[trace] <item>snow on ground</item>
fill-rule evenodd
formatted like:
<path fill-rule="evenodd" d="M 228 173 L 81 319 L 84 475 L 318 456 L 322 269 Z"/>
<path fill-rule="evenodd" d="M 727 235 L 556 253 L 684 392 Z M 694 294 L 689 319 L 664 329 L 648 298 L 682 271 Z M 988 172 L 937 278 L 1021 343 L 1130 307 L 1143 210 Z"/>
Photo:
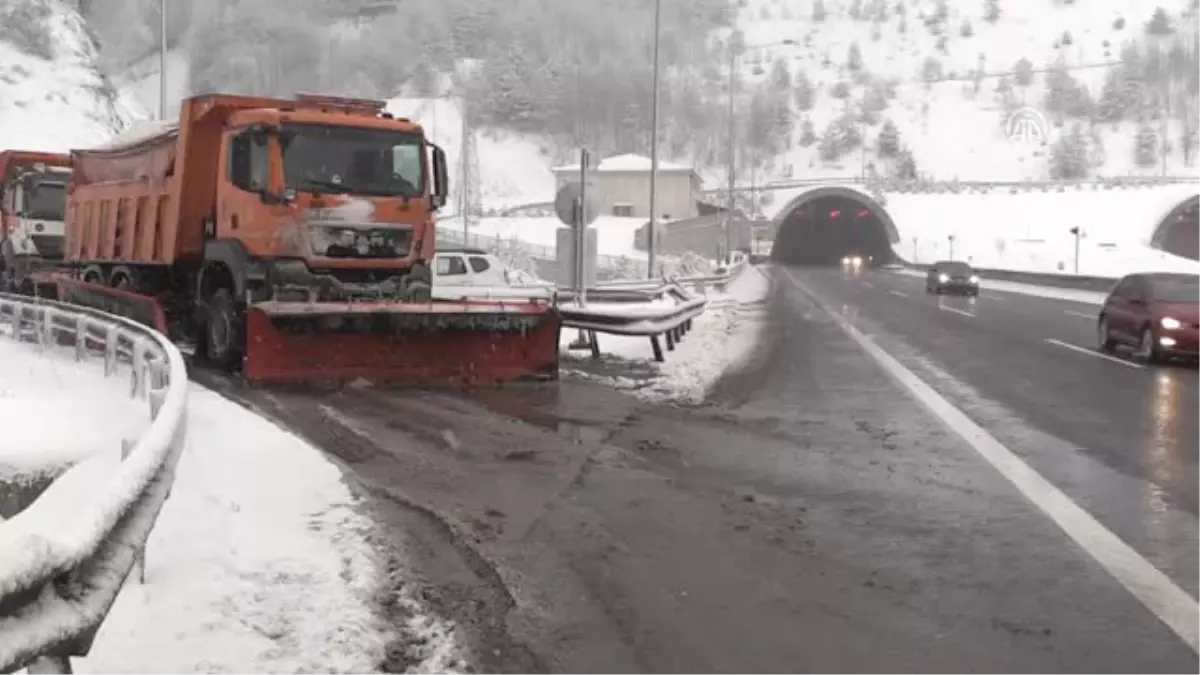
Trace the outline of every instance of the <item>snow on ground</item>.
<path fill-rule="evenodd" d="M 150 423 L 148 404 L 143 400 L 135 400 L 127 395 L 112 395 L 128 386 L 128 378 L 105 378 L 102 365 L 94 360 L 77 363 L 60 355 L 56 350 L 39 351 L 34 345 L 14 342 L 9 332 L 0 329 L 0 425 L 4 441 L 0 443 L 0 481 L 11 479 L 35 479 L 57 475 L 67 467 L 97 452 L 108 451 L 119 457 L 122 440 L 140 435 Z"/>
<path fill-rule="evenodd" d="M 47 51 L 39 55 L 5 40 L 5 31 L 0 30 L 0 149 L 21 149 L 64 152 L 74 147 L 84 147 L 125 127 L 135 115 L 132 105 L 118 96 L 100 75 L 95 66 L 97 52 L 80 17 L 61 2 L 53 1 L 45 4 L 48 14 L 42 22 L 28 29 L 29 39 L 37 41 Z"/>
<path fill-rule="evenodd" d="M 422 612 L 416 598 L 405 595 L 398 599 L 410 616 L 405 625 L 391 625 L 375 611 L 385 561 L 369 543 L 373 528 L 336 467 L 306 442 L 209 390 L 189 384 L 189 444 L 179 463 L 174 487 L 147 545 L 146 585 L 131 576 L 99 634 L 89 658 L 74 661 L 77 672 L 371 672 L 383 662 L 388 642 L 406 632 L 424 671 L 460 670 L 463 666 L 452 626 Z M 128 376 L 118 375 L 105 380 L 97 360 L 76 364 L 65 349 L 36 353 L 35 347 L 0 336 L 0 424 L 6 441 L 0 447 L 0 462 L 19 464 L 24 472 L 83 458 L 100 468 L 116 466 L 122 436 L 142 430 L 148 421 L 147 403 L 127 398 Z"/>
<path fill-rule="evenodd" d="M 485 210 L 500 209 L 534 203 L 552 202 L 556 187 L 550 169 L 551 162 L 534 141 L 515 133 L 487 130 L 477 131 L 475 137 L 482 205 Z M 459 102 L 451 98 L 395 98 L 388 102 L 388 111 L 399 117 L 405 117 L 421 123 L 430 139 L 444 149 L 451 167 L 451 192 L 447 212 L 459 212 L 458 189 L 461 183 L 460 161 L 462 144 L 462 121 Z"/>
<path fill-rule="evenodd" d="M 896 98 L 882 114 L 896 123 L 902 140 L 912 148 L 918 168 L 939 179 L 1017 180 L 1049 178 L 1045 148 L 1015 144 L 1004 133 L 1005 111 L 996 103 L 995 90 L 999 78 L 986 79 L 977 93 L 971 81 L 947 81 L 928 86 L 919 79 L 920 68 L 928 56 L 941 61 L 945 78 L 965 78 L 976 67 L 990 73 L 1011 71 L 1018 60 L 1027 57 L 1036 69 L 1045 68 L 1061 56 L 1071 66 L 1117 61 L 1124 41 L 1143 35 L 1143 26 L 1160 3 L 1174 15 L 1189 4 L 1183 0 L 1161 3 L 1132 0 L 1099 0 L 1087 3 L 1042 1 L 1000 2 L 1001 17 L 994 25 L 983 20 L 984 3 L 980 0 L 949 0 L 944 53 L 921 18 L 933 12 L 933 3 L 886 3 L 888 20 L 878 25 L 868 17 L 858 21 L 847 14 L 852 4 L 870 10 L 874 2 L 824 2 L 828 16 L 822 24 L 812 21 L 813 2 L 806 0 L 753 0 L 743 3 L 738 22 L 748 46 L 775 45 L 750 51 L 741 61 L 743 82 L 761 82 L 768 77 L 773 59 L 787 59 L 794 74 L 804 69 L 816 90 L 815 109 L 809 114 L 818 135 L 844 108 L 829 92 L 838 81 L 853 82 L 845 66 L 852 42 L 860 46 L 864 70 L 877 78 L 900 78 Z M 857 150 L 833 162 L 822 162 L 815 147 L 793 147 L 764 178 L 768 181 L 785 176 L 851 176 L 861 173 L 861 156 Z M 1161 164 L 1139 169 L 1133 162 L 1134 124 L 1129 122 L 1098 128 L 1104 145 L 1096 175 L 1160 174 Z M 1046 90 L 1044 74 L 1036 74 L 1027 88 L 1016 87 L 1017 98 L 1041 110 Z M 1073 75 L 1098 99 L 1107 69 L 1074 70 Z M 1186 167 L 1178 148 L 1168 157 L 1167 168 L 1172 175 L 1195 173 L 1195 165 Z M 864 136 L 872 143 L 878 132 L 878 126 L 868 126 Z M 904 5 L 906 30 L 901 31 L 897 5 Z M 861 99 L 864 87 L 852 84 L 852 101 Z M 1064 33 L 1070 33 L 1071 45 L 1057 46 Z M 1181 136 L 1179 127 L 1168 130 L 1172 142 Z M 962 36 L 963 22 L 971 23 L 972 35 Z M 867 151 L 866 162 L 878 162 L 873 152 Z M 1116 19 L 1124 19 L 1124 27 L 1115 28 Z M 791 39 L 796 45 L 778 44 Z"/>
<path fill-rule="evenodd" d="M 765 301 L 771 286 L 765 272 L 757 267 L 746 266 L 729 284 L 723 292 L 712 292 L 705 312 L 694 320 L 692 329 L 673 351 L 666 351 L 665 339 L 660 339 L 665 358 L 663 363 L 654 363 L 652 346 L 648 337 L 621 336 L 597 333 L 602 358 L 598 368 L 587 351 L 567 351 L 567 345 L 578 337 L 578 331 L 564 329 L 562 336 L 563 369 L 569 373 L 608 384 L 619 389 L 625 389 L 646 400 L 691 404 L 701 404 L 712 386 L 725 371 L 735 369 L 745 363 L 757 348 L 766 312 Z M 608 366 L 622 366 L 628 364 L 632 375 L 623 373 L 624 368 L 609 372 Z"/>

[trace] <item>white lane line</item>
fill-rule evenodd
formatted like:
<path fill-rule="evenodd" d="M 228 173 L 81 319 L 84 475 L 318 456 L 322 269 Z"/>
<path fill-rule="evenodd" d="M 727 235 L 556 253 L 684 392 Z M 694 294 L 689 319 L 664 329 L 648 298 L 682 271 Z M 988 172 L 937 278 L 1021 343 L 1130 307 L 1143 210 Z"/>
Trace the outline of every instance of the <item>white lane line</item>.
<path fill-rule="evenodd" d="M 1064 310 L 1064 314 L 1068 315 L 1092 320 L 1097 319 L 1097 314 L 1093 313 L 1085 313 L 1072 310 Z"/>
<path fill-rule="evenodd" d="M 874 288 L 875 286 L 871 282 L 864 280 L 863 282 L 862 280 L 862 285 L 869 288 Z"/>
<path fill-rule="evenodd" d="M 943 310 L 953 312 L 965 316 L 974 318 L 976 314 L 948 306 L 938 304 L 939 308 Z"/>
<path fill-rule="evenodd" d="M 1036 471 L 869 338 L 856 329 L 845 317 L 829 308 L 786 268 L 785 273 L 796 287 L 809 296 L 866 352 L 871 356 L 917 400 L 924 405 L 950 429 L 960 436 L 1034 505 L 1049 517 L 1072 539 L 1179 636 L 1194 651 L 1200 654 L 1200 607 L 1195 599 Z"/>
<path fill-rule="evenodd" d="M 908 297 L 908 295 L 907 294 L 897 290 L 891 289 L 889 291 L 890 294 L 895 295 L 899 297 Z"/>
<path fill-rule="evenodd" d="M 993 301 L 1002 301 L 1005 299 L 1000 296 L 993 295 L 989 294 L 981 294 L 980 297 L 986 299 Z"/>
<path fill-rule="evenodd" d="M 1081 347 L 1077 345 L 1051 338 L 1045 338 L 1045 342 L 1093 356 L 1098 357 L 1129 367 L 1140 369 L 1145 369 L 1142 365 L 1134 362 L 1112 356 L 1092 349 Z"/>

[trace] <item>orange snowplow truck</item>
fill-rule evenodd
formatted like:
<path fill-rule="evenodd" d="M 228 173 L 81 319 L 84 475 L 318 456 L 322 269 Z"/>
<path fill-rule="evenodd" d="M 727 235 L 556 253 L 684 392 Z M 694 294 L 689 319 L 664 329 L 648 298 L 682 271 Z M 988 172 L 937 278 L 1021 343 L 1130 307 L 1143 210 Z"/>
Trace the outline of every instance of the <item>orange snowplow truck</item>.
<path fill-rule="evenodd" d="M 448 188 L 446 157 L 417 124 L 385 113 L 383 102 L 304 95 L 293 100 L 208 94 L 183 101 L 178 124 L 119 139 L 102 148 L 73 151 L 74 173 L 68 190 L 66 252 L 71 278 L 55 281 L 60 299 L 113 311 L 159 327 L 176 338 L 195 341 L 196 356 L 211 365 L 242 372 L 248 381 L 358 380 L 420 384 L 478 384 L 557 377 L 559 316 L 546 302 L 431 302 L 428 261 L 436 247 L 434 213 L 445 204 Z"/>
<path fill-rule="evenodd" d="M 32 285 L 31 273 L 48 265 L 58 265 L 62 260 L 66 188 L 70 173 L 71 157 L 65 154 L 10 150 L 0 152 L 0 291 L 30 292 Z"/>

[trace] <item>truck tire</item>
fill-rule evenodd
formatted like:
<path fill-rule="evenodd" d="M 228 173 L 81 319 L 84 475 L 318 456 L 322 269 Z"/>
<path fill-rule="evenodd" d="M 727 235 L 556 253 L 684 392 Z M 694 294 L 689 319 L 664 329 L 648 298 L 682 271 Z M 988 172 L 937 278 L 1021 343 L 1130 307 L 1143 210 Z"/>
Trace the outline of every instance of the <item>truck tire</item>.
<path fill-rule="evenodd" d="M 205 306 L 204 322 L 202 339 L 204 357 L 208 363 L 223 370 L 233 371 L 240 367 L 244 348 L 244 317 L 233 298 L 231 290 L 219 289 L 208 300 Z"/>

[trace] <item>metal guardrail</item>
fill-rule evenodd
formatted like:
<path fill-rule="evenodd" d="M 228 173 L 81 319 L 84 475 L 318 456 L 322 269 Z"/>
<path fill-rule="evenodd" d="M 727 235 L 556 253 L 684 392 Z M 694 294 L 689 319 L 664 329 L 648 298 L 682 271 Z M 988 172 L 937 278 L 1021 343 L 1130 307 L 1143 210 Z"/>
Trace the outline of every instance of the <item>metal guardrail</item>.
<path fill-rule="evenodd" d="M 655 361 L 664 362 L 663 340 L 667 351 L 673 351 L 678 343 L 690 332 L 694 319 L 706 310 L 708 301 L 703 292 L 709 285 L 722 288 L 747 266 L 744 257 L 723 274 L 659 280 L 629 280 L 605 283 L 588 289 L 586 293 L 587 302 L 597 304 L 576 305 L 573 291 L 561 290 L 556 293 L 555 302 L 565 327 L 580 330 L 581 340 L 571 344 L 571 348 L 588 348 L 595 359 L 600 357 L 597 333 L 631 336 L 644 336 L 650 339 Z M 670 297 L 671 305 L 660 301 Z"/>
<path fill-rule="evenodd" d="M 11 335 L 0 338 L 32 342 L 37 350 L 72 348 L 76 361 L 98 356 L 103 359 L 105 376 L 128 370 L 131 396 L 149 401 L 150 425 L 138 439 L 123 444 L 120 462 L 107 485 L 92 485 L 86 509 L 74 508 L 74 520 L 65 531 L 42 531 L 31 513 L 78 503 L 79 494 L 67 492 L 72 474 L 86 476 L 94 457 L 70 468 L 26 507 L 0 526 L 0 672 L 8 673 L 27 666 L 31 672 L 71 672 L 70 658 L 85 656 L 128 575 L 138 563 L 142 582 L 146 541 L 172 488 L 177 462 L 185 446 L 187 427 L 187 372 L 181 352 L 162 334 L 129 320 L 90 309 L 56 302 L 0 294 L 0 326 L 8 325 Z"/>

